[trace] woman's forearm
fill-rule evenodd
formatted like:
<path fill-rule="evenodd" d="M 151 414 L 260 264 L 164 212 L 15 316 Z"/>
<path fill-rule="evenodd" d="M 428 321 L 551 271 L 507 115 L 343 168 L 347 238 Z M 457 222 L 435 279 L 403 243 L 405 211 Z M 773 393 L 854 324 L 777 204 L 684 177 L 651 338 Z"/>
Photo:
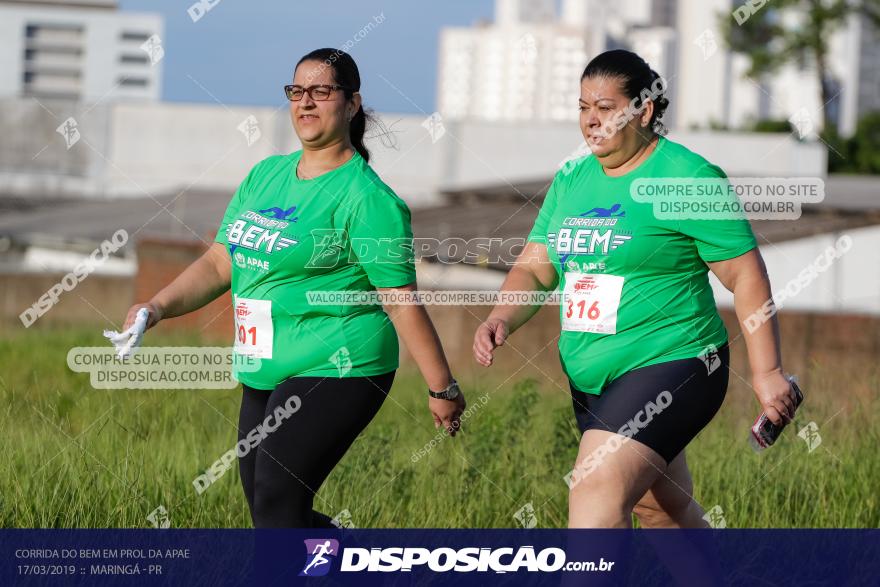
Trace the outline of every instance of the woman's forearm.
<path fill-rule="evenodd" d="M 231 266 L 228 255 L 222 245 L 214 243 L 202 256 L 190 265 L 168 285 L 157 293 L 149 302 L 159 309 L 162 319 L 183 315 L 202 307 L 229 289 L 231 277 Z"/>
<path fill-rule="evenodd" d="M 773 299 L 770 283 L 765 273 L 755 272 L 738 278 L 733 291 L 735 310 L 745 341 L 753 377 L 768 374 L 782 369 L 778 322 L 775 313 L 768 319 L 756 327 L 753 316 L 765 316 L 761 309 L 767 300 Z"/>
<path fill-rule="evenodd" d="M 452 375 L 438 335 L 423 305 L 406 304 L 386 307 L 386 311 L 394 324 L 397 332 L 412 356 L 430 389 L 438 391 L 447 387 L 452 380 Z"/>
<path fill-rule="evenodd" d="M 506 323 L 511 334 L 529 320 L 542 306 L 529 304 L 517 305 L 499 304 L 494 307 L 487 320 L 500 319 Z M 507 275 L 502 285 L 501 292 L 517 291 L 532 292 L 539 292 L 547 289 L 530 270 L 523 266 L 514 266 Z"/>

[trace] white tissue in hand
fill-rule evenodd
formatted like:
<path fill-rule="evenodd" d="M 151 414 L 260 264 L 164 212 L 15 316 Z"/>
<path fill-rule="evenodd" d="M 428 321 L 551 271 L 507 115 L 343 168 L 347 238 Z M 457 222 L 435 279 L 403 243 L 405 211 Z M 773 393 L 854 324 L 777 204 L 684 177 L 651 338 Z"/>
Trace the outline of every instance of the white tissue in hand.
<path fill-rule="evenodd" d="M 135 321 L 128 329 L 121 333 L 105 330 L 103 333 L 110 341 L 114 346 L 117 352 L 117 356 L 121 359 L 131 356 L 136 348 L 140 346 L 146 326 L 149 314 L 148 308 L 142 308 L 138 310 Z"/>

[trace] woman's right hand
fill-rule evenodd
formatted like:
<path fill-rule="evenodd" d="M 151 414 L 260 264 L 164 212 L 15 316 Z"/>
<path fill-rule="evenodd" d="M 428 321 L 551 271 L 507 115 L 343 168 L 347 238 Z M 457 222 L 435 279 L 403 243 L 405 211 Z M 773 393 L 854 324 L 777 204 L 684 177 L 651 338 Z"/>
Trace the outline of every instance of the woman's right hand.
<path fill-rule="evenodd" d="M 159 322 L 162 318 L 162 313 L 161 309 L 157 304 L 150 302 L 147 303 L 135 304 L 128 310 L 127 316 L 122 329 L 123 332 L 132 326 L 135 320 L 138 311 L 142 308 L 146 308 L 149 313 L 145 330 L 149 329 Z"/>
<path fill-rule="evenodd" d="M 770 372 L 753 376 L 753 389 L 765 415 L 776 425 L 784 425 L 793 419 L 797 408 L 795 394 L 793 386 L 781 367 Z"/>
<path fill-rule="evenodd" d="M 490 318 L 479 326 L 475 334 L 473 346 L 474 356 L 477 362 L 485 367 L 489 367 L 493 361 L 494 350 L 504 344 L 509 333 L 507 322 L 499 318 Z"/>

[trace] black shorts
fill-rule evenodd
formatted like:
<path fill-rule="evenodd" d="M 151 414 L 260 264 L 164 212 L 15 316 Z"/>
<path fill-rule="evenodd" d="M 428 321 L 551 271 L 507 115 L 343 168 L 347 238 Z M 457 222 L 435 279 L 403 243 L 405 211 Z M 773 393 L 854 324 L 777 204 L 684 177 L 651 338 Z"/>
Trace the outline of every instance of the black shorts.
<path fill-rule="evenodd" d="M 589 429 L 605 430 L 628 436 L 646 445 L 665 459 L 667 463 L 671 462 L 702 429 L 710 422 L 721 406 L 727 391 L 729 374 L 729 349 L 726 343 L 714 353 L 709 353 L 706 357 L 669 361 L 632 370 L 619 377 L 606 386 L 599 396 L 582 392 L 570 385 L 575 414 L 581 433 Z"/>

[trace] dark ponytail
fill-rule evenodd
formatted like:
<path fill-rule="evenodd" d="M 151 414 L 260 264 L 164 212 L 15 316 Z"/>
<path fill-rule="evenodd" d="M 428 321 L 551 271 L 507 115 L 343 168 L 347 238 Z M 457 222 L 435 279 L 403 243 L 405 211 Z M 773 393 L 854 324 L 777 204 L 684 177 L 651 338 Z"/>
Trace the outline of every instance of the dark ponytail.
<path fill-rule="evenodd" d="M 652 99 L 654 106 L 653 114 L 648 127 L 657 135 L 664 135 L 668 132 L 662 120 L 669 103 L 666 82 L 657 72 L 652 69 L 644 59 L 635 53 L 626 50 L 618 49 L 604 52 L 589 62 L 582 75 L 581 80 L 586 78 L 603 77 L 619 80 L 622 92 L 630 100 L 637 99 L 636 108 L 642 108 L 642 96 L 649 92 L 653 94 Z M 657 93 L 653 92 L 656 84 L 663 89 Z"/>
<path fill-rule="evenodd" d="M 366 129 L 367 119 L 368 117 L 362 105 L 355 114 L 350 122 L 350 140 L 353 146 L 363 158 L 367 162 L 369 162 L 370 154 L 363 141 Z"/>
<path fill-rule="evenodd" d="M 344 93 L 346 99 L 351 99 L 355 92 L 359 92 L 361 83 L 359 71 L 355 62 L 351 56 L 342 50 L 330 48 L 323 48 L 312 51 L 301 58 L 297 63 L 296 67 L 306 61 L 322 61 L 322 68 L 332 68 L 335 83 L 345 88 Z M 353 146 L 365 161 L 369 162 L 370 154 L 363 142 L 367 124 L 372 118 L 361 106 L 350 121 L 350 140 Z"/>

